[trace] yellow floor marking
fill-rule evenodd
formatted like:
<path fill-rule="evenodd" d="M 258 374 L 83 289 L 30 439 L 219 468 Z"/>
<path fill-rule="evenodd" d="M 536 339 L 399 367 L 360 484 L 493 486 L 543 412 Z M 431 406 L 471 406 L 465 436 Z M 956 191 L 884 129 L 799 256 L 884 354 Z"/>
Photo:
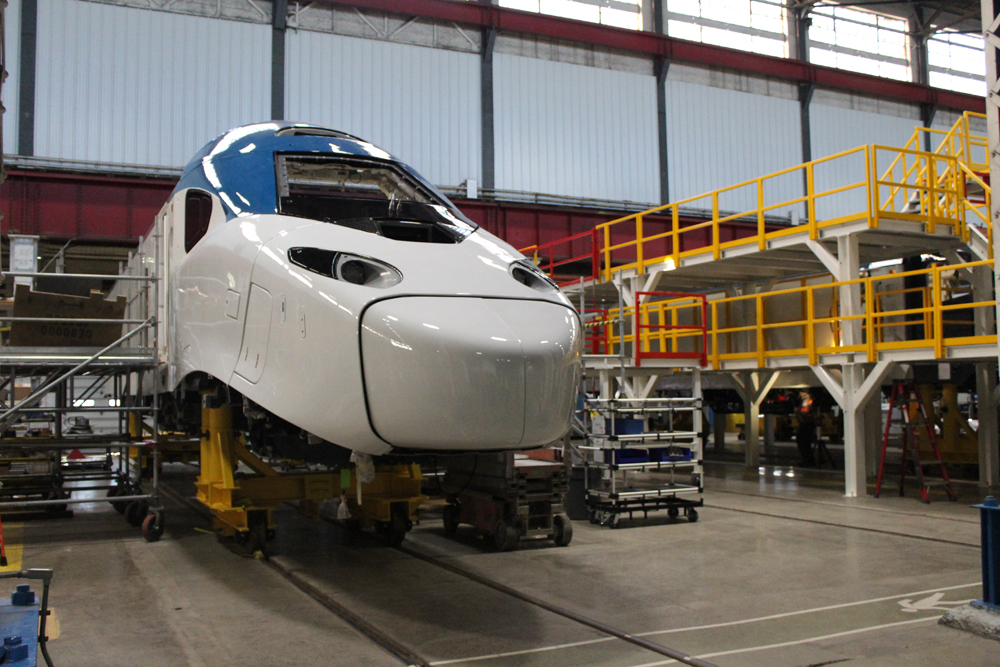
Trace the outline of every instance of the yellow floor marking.
<path fill-rule="evenodd" d="M 22 567 L 23 539 L 23 523 L 11 523 L 7 524 L 2 524 L 5 552 L 7 559 L 8 565 L 4 567 L 0 567 L 0 572 L 19 571 Z"/>

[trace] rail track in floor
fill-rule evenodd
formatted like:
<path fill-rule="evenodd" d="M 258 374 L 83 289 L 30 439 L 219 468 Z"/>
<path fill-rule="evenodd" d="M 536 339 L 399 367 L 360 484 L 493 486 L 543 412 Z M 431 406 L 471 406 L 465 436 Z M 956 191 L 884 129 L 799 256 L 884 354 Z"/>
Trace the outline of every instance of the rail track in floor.
<path fill-rule="evenodd" d="M 408 556 L 491 589 L 502 594 L 564 618 L 613 638 L 621 640 L 657 655 L 694 667 L 718 667 L 713 664 L 683 652 L 634 634 L 566 608 L 525 593 L 477 573 L 407 547 L 404 543 L 395 550 Z M 402 663 L 410 667 L 431 667 L 433 663 L 422 656 L 414 649 L 400 642 L 380 628 L 307 581 L 293 570 L 265 556 L 263 563 L 287 581 Z M 211 519 L 211 513 L 202 505 L 193 499 L 185 497 L 164 483 L 160 491 L 175 502 L 206 518 Z"/>

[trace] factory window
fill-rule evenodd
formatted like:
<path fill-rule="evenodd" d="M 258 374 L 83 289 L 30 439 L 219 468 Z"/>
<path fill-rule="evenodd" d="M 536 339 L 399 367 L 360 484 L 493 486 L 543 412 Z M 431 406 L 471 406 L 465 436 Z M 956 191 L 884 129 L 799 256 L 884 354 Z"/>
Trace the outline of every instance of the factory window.
<path fill-rule="evenodd" d="M 986 95 L 984 41 L 981 36 L 941 30 L 928 40 L 928 57 L 929 83 L 933 86 L 981 96 Z"/>
<path fill-rule="evenodd" d="M 901 80 L 910 80 L 910 67 L 908 50 L 907 22 L 902 19 L 889 17 L 862 10 L 836 6 L 819 6 L 811 12 L 812 23 L 809 29 L 809 60 L 816 64 Z"/>
<path fill-rule="evenodd" d="M 641 0 L 499 0 L 499 6 L 557 16 L 623 28 L 642 30 Z"/>
<path fill-rule="evenodd" d="M 187 192 L 185 207 L 185 249 L 189 252 L 207 232 L 212 212 L 213 203 L 212 198 L 207 192 L 192 189 Z"/>
<path fill-rule="evenodd" d="M 786 11 L 782 3 L 771 0 L 666 0 L 666 22 L 667 34 L 674 37 L 779 57 L 788 57 L 788 45 Z"/>

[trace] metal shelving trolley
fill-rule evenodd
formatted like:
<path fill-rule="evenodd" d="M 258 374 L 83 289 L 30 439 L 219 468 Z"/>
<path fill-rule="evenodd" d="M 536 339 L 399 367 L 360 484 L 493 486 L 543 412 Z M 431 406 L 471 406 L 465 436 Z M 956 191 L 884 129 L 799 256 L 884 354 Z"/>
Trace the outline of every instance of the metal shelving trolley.
<path fill-rule="evenodd" d="M 37 269 L 37 237 L 12 238 L 12 268 L 3 279 L 15 281 L 13 299 L 4 301 L 0 310 L 1 337 L 0 354 L 0 513 L 41 513 L 71 516 L 74 505 L 109 502 L 152 542 L 163 534 L 163 510 L 158 493 L 159 469 L 157 409 L 142 388 L 150 385 L 159 364 L 159 262 L 153 261 L 160 238 L 157 231 L 139 247 L 151 250 L 148 256 L 141 250 L 133 255 L 121 275 L 50 273 Z M 20 257 L 29 263 L 19 267 L 14 260 Z"/>
<path fill-rule="evenodd" d="M 697 509 L 703 505 L 702 462 L 702 438 L 697 426 L 701 423 L 701 398 L 625 398 L 607 399 L 590 399 L 585 403 L 590 415 L 588 432 L 582 449 L 589 453 L 586 463 L 587 505 L 591 522 L 617 528 L 623 514 L 631 518 L 638 512 L 647 517 L 649 512 L 665 510 L 672 519 L 683 513 L 692 523 L 698 519 Z"/>

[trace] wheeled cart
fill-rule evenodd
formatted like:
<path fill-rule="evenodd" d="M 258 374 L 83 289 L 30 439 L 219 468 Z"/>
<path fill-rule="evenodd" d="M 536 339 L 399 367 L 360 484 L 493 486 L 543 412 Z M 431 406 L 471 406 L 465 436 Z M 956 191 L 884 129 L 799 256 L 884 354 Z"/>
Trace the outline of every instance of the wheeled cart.
<path fill-rule="evenodd" d="M 513 550 L 522 539 L 552 539 L 557 546 L 567 546 L 572 538 L 572 525 L 564 510 L 563 504 L 568 485 L 567 468 L 561 463 L 531 459 L 525 455 L 507 452 L 464 455 L 453 458 L 447 464 L 444 482 L 448 503 L 443 511 L 446 534 L 455 535 L 460 524 L 468 524 L 491 536 L 497 551 Z"/>
<path fill-rule="evenodd" d="M 637 399 L 590 399 L 587 407 L 591 410 L 590 429 L 584 450 L 589 450 L 591 457 L 586 461 L 587 477 L 587 505 L 590 522 L 617 528 L 623 514 L 633 517 L 638 512 L 646 518 L 650 512 L 666 510 L 671 519 L 683 514 L 692 523 L 698 519 L 697 508 L 703 506 L 701 436 L 696 427 L 701 421 L 701 400 L 696 398 L 659 398 Z"/>

